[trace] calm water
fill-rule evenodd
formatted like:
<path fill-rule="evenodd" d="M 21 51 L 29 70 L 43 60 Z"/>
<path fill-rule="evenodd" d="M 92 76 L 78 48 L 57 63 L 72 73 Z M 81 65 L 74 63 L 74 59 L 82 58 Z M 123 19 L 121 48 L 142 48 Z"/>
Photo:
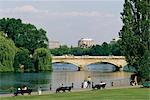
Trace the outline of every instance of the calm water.
<path fill-rule="evenodd" d="M 52 90 L 54 90 L 62 84 L 67 85 L 67 86 L 72 84 L 70 83 L 74 83 L 74 88 L 81 88 L 81 83 L 85 80 L 86 80 L 88 76 L 91 76 L 91 78 L 94 83 L 98 83 L 101 81 L 103 81 L 107 83 L 107 87 L 110 87 L 112 81 L 114 84 L 114 86 L 125 86 L 129 85 L 130 77 L 131 73 L 123 72 L 111 72 L 115 70 L 115 68 L 113 65 L 105 64 L 96 64 L 90 65 L 85 68 L 87 70 L 85 71 L 76 71 L 77 69 L 77 67 L 73 65 L 69 64 L 65 64 L 57 63 L 52 65 L 54 70 L 53 72 L 49 72 L 31 73 L 0 73 L 0 93 L 7 93 L 19 86 L 27 85 L 27 86 L 31 88 L 35 91 L 37 91 L 38 87 L 42 87 L 42 90 L 49 90 L 50 84 L 52 88 Z"/>

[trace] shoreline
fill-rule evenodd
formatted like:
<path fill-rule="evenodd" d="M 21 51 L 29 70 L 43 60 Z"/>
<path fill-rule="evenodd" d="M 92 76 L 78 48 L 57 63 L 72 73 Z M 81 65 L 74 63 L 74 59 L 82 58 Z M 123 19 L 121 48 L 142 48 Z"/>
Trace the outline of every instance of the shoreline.
<path fill-rule="evenodd" d="M 107 90 L 112 89 L 120 89 L 133 88 L 141 88 L 144 86 L 140 85 L 135 85 L 137 86 L 117 86 L 111 87 L 107 87 L 104 89 L 101 90 L 106 90 L 109 89 Z M 92 88 L 87 88 L 83 89 L 85 88 L 82 88 L 78 89 L 72 89 L 71 92 L 79 92 L 88 91 L 92 91 Z M 53 91 L 42 91 L 41 95 L 55 94 L 56 93 L 55 90 L 51 90 Z M 9 94 L 0 94 L 0 98 L 3 97 L 14 97 L 13 93 Z M 38 92 L 32 92 L 31 95 L 34 96 L 38 96 Z M 23 95 L 23 96 L 27 96 L 28 94 L 27 93 Z M 22 96 L 22 95 L 19 94 L 19 96 Z M 66 91 L 66 93 L 67 93 L 67 92 Z"/>

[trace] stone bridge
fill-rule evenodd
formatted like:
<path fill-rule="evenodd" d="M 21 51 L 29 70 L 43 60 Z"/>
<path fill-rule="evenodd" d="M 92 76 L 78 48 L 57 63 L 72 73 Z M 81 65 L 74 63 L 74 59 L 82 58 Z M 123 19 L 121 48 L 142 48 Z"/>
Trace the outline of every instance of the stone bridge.
<path fill-rule="evenodd" d="M 52 63 L 70 63 L 75 65 L 78 66 L 78 70 L 84 70 L 84 67 L 90 64 L 99 63 L 108 63 L 116 66 L 116 67 L 119 71 L 121 67 L 122 69 L 126 64 L 127 66 L 127 63 L 124 56 L 52 56 Z"/>

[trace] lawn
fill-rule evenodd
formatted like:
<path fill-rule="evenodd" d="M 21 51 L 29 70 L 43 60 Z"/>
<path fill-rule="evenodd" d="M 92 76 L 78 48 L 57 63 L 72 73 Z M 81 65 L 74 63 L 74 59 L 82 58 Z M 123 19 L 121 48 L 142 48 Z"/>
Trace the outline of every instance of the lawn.
<path fill-rule="evenodd" d="M 77 92 L 67 93 L 69 92 L 65 93 L 51 94 L 42 95 L 38 96 L 39 95 L 28 95 L 24 96 L 20 95 L 15 97 L 1 97 L 0 100 L 150 100 L 150 89 L 146 88 L 131 88 L 129 89 L 113 89 L 97 90 L 91 91 Z"/>

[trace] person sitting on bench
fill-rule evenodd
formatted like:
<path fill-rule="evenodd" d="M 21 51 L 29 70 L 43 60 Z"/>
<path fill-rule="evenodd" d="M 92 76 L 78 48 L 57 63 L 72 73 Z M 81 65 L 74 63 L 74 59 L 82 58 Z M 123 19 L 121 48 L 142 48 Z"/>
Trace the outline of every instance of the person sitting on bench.
<path fill-rule="evenodd" d="M 27 87 L 25 86 L 21 89 L 23 90 L 27 90 Z"/>
<path fill-rule="evenodd" d="M 101 81 L 99 84 L 100 84 L 100 87 L 105 88 L 106 83 Z"/>

